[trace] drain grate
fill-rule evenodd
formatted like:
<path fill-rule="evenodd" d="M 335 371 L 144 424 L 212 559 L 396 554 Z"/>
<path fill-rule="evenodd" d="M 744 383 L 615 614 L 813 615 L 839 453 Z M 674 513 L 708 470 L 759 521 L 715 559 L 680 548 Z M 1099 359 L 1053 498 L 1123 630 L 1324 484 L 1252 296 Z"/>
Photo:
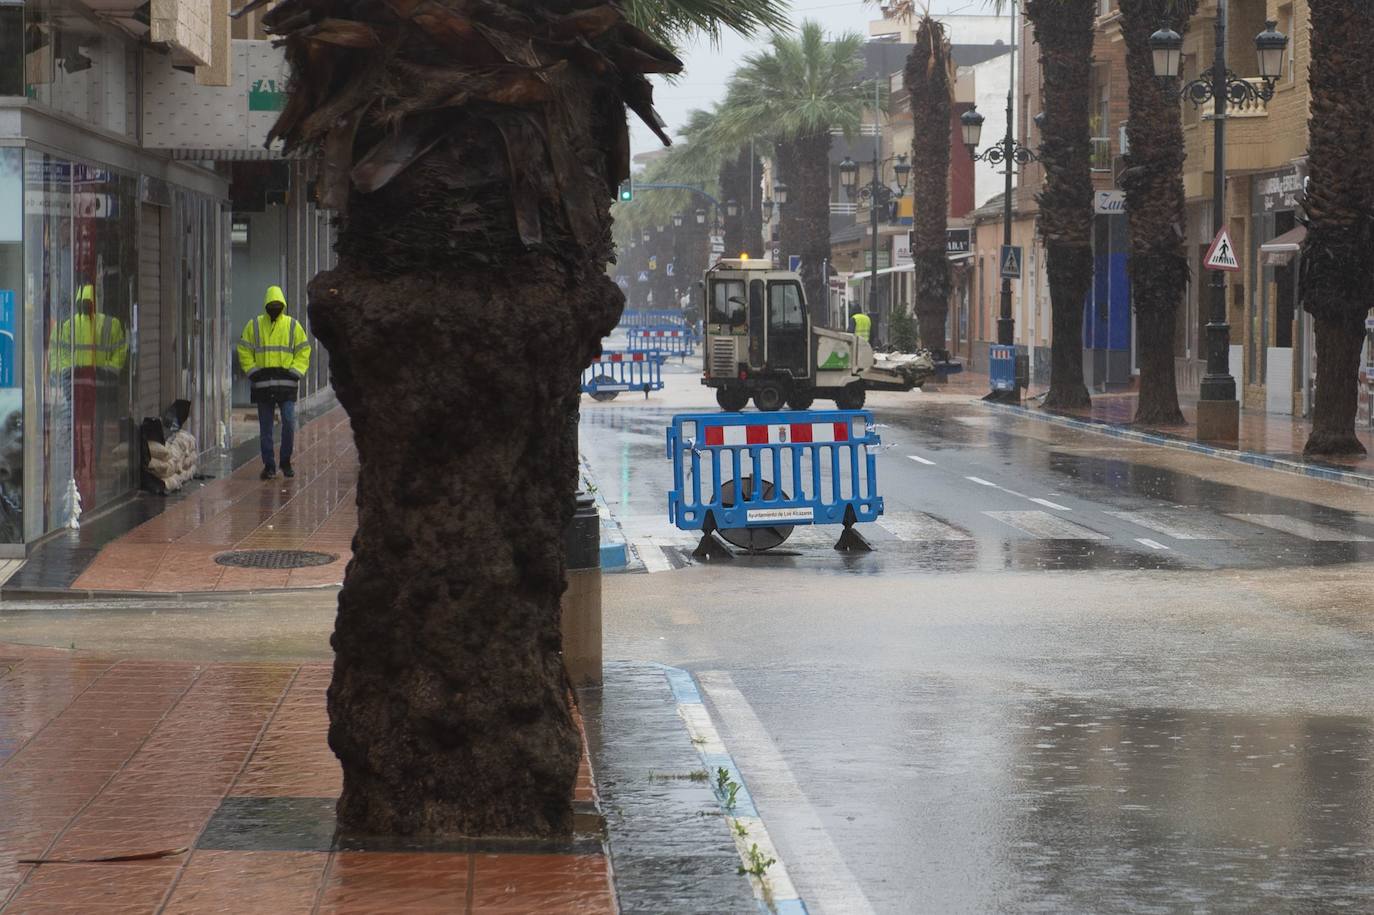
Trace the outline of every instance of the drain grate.
<path fill-rule="evenodd" d="M 219 554 L 214 557 L 215 563 L 226 566 L 266 569 L 290 569 L 325 565 L 336 561 L 339 557 L 334 554 L 297 550 L 238 550 Z"/>

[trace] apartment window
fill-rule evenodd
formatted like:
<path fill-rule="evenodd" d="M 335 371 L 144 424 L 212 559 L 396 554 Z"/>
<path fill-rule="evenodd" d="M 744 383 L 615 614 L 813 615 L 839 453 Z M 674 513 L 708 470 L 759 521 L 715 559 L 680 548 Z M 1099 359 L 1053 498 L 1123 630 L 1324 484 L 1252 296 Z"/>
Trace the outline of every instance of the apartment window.
<path fill-rule="evenodd" d="M 1091 167 L 1094 171 L 1111 171 L 1110 112 L 1110 81 L 1106 68 L 1095 68 L 1093 72 L 1093 89 L 1094 109 L 1090 117 L 1090 126 L 1092 150 Z"/>
<path fill-rule="evenodd" d="M 1298 39 L 1294 29 L 1294 16 L 1292 3 L 1278 7 L 1278 29 L 1286 35 L 1289 39 L 1286 50 L 1287 57 L 1285 63 L 1286 70 L 1285 81 L 1293 85 L 1296 81 L 1295 64 L 1295 51 Z"/>

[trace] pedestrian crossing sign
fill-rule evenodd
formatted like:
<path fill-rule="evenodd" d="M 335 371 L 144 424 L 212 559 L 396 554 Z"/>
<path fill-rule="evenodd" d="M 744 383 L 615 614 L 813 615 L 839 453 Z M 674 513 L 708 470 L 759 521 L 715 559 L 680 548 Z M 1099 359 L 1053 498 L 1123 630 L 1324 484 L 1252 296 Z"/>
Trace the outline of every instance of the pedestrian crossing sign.
<path fill-rule="evenodd" d="M 639 271 L 637 279 L 639 283 L 645 283 L 649 282 L 648 271 Z"/>
<path fill-rule="evenodd" d="M 1000 260 L 1000 277 L 1011 279 L 1020 279 L 1022 275 L 1022 246 L 1002 245 Z"/>
<path fill-rule="evenodd" d="M 1231 272 L 1238 272 L 1240 267 L 1233 243 L 1227 227 L 1223 225 L 1214 238 L 1206 254 L 1205 265 L 1207 269 Z"/>

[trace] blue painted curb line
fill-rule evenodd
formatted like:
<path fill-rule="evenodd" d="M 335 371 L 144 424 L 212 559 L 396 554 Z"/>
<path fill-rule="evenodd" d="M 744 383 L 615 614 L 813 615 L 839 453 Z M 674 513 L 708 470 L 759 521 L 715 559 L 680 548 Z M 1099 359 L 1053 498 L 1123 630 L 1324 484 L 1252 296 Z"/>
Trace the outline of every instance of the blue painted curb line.
<path fill-rule="evenodd" d="M 704 728 L 706 739 L 697 746 L 698 755 L 713 781 L 717 770 L 723 767 L 738 787 L 734 807 L 727 810 L 717 792 L 717 799 L 723 814 L 737 822 L 742 818 L 757 822 L 756 828 L 763 833 L 760 837 L 769 848 L 774 847 L 743 778 L 731 754 L 726 750 L 709 718 L 699 687 L 691 673 L 682 669 L 665 665 L 658 665 L 664 672 L 680 714 L 696 742 Z M 761 882 L 754 886 L 761 915 L 809 915 L 809 911 L 797 892 L 785 864 L 777 862 L 780 887 L 760 892 Z"/>
<path fill-rule="evenodd" d="M 1262 468 L 1374 490 L 1374 476 L 1324 466 L 1277 458 L 1262 453 L 1233 450 L 1120 427 L 1112 424 L 1091 422 L 1010 404 L 999 404 L 978 401 L 988 407 L 1013 413 L 1032 419 L 1117 438 L 1179 450 Z"/>

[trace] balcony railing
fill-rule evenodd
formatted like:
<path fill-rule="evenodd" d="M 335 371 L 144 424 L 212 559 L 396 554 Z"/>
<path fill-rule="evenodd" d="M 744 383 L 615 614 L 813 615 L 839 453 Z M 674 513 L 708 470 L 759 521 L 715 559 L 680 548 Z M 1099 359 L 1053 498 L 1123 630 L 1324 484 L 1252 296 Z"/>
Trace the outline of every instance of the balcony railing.
<path fill-rule="evenodd" d="M 1232 117 L 1239 118 L 1267 117 L 1267 102 L 1258 96 L 1258 90 L 1264 88 L 1264 81 L 1259 78 L 1243 78 L 1248 83 L 1257 91 L 1239 105 L 1228 104 L 1228 112 Z"/>
<path fill-rule="evenodd" d="M 1090 166 L 1093 171 L 1110 171 L 1112 166 L 1110 143 L 1110 137 L 1091 138 L 1091 151 Z"/>

